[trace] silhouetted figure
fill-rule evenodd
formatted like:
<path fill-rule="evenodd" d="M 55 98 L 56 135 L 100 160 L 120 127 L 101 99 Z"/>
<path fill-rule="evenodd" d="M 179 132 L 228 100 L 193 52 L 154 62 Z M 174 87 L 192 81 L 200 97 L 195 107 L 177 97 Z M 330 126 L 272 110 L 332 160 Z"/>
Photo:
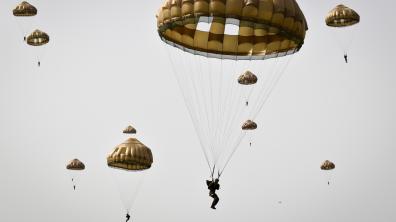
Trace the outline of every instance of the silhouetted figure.
<path fill-rule="evenodd" d="M 348 62 L 348 58 L 347 54 L 344 54 L 344 59 L 347 64 Z"/>
<path fill-rule="evenodd" d="M 24 36 L 24 41 L 26 41 L 26 36 Z"/>
<path fill-rule="evenodd" d="M 248 101 L 246 101 L 246 106 L 248 106 Z"/>
<path fill-rule="evenodd" d="M 219 201 L 219 198 L 216 193 L 216 190 L 220 190 L 219 179 L 215 179 L 214 181 L 212 180 L 213 181 L 206 180 L 207 185 L 210 192 L 209 191 L 209 196 L 213 198 L 213 201 L 211 207 L 212 209 L 216 209 L 216 206 Z"/>
<path fill-rule="evenodd" d="M 330 185 L 329 181 L 328 180 L 328 185 Z"/>
<path fill-rule="evenodd" d="M 130 216 L 128 212 L 126 215 L 126 222 L 128 222 L 130 220 Z"/>
<path fill-rule="evenodd" d="M 38 61 L 38 67 L 40 67 L 41 63 L 40 65 L 40 61 Z"/>
<path fill-rule="evenodd" d="M 249 144 L 251 148 L 252 144 L 252 143 L 250 142 Z"/>
<path fill-rule="evenodd" d="M 76 186 L 74 184 L 73 187 L 74 191 L 76 188 Z"/>
<path fill-rule="evenodd" d="M 74 180 L 74 178 L 72 178 L 72 183 Z"/>

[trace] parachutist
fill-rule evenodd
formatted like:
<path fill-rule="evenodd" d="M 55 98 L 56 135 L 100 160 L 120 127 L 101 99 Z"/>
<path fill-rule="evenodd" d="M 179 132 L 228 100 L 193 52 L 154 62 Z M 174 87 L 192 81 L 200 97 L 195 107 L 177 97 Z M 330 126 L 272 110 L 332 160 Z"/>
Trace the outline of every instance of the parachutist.
<path fill-rule="evenodd" d="M 246 106 L 248 106 L 248 101 L 246 101 Z"/>
<path fill-rule="evenodd" d="M 76 188 L 76 186 L 74 184 L 73 187 L 74 191 Z"/>
<path fill-rule="evenodd" d="M 130 216 L 128 212 L 126 215 L 126 222 L 128 222 L 130 220 Z"/>
<path fill-rule="evenodd" d="M 327 181 L 327 185 L 331 186 L 330 185 L 330 181 Z"/>
<path fill-rule="evenodd" d="M 215 179 L 214 181 L 212 180 L 213 181 L 206 180 L 207 185 L 210 192 L 209 191 L 209 196 L 213 198 L 213 201 L 211 207 L 212 209 L 216 209 L 216 206 L 219 201 L 219 198 L 216 193 L 217 192 L 215 191 L 220 189 L 219 179 Z"/>
<path fill-rule="evenodd" d="M 24 36 L 24 41 L 26 41 L 26 36 Z"/>
<path fill-rule="evenodd" d="M 347 64 L 348 62 L 348 58 L 347 54 L 344 54 L 344 59 Z"/>
<path fill-rule="evenodd" d="M 250 144 L 249 142 L 251 148 L 252 144 L 250 141 Z"/>
<path fill-rule="evenodd" d="M 40 67 L 41 63 L 40 65 L 40 61 L 38 61 L 38 67 Z"/>

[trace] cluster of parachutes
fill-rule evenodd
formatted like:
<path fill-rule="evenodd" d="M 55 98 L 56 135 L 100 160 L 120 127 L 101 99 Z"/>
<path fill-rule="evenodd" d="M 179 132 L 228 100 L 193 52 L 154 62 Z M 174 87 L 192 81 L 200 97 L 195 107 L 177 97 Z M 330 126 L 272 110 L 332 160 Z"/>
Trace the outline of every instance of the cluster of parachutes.
<path fill-rule="evenodd" d="M 31 27 L 31 22 L 33 18 L 37 15 L 37 8 L 29 3 L 25 1 L 24 1 L 19 4 L 13 9 L 13 14 L 17 21 L 23 35 L 23 38 L 27 45 L 35 47 L 41 47 L 45 45 L 49 42 L 50 38 L 48 34 L 38 29 L 36 29 L 29 34 L 28 33 L 29 29 L 33 28 Z M 38 61 L 37 63 L 39 67 L 40 65 L 40 57 L 42 56 L 42 52 L 38 54 Z"/>
<path fill-rule="evenodd" d="M 112 172 L 120 193 L 120 198 L 122 199 L 125 209 L 129 214 L 139 189 L 143 181 L 146 170 L 150 169 L 153 162 L 153 156 L 150 148 L 145 145 L 135 138 L 131 137 L 119 145 L 116 146 L 107 157 L 107 164 L 109 168 L 113 169 Z M 66 165 L 66 169 L 70 171 L 74 190 L 76 189 L 77 181 L 85 167 L 84 163 L 77 159 L 73 159 Z M 136 128 L 129 126 L 122 132 L 125 134 L 136 134 Z"/>
<path fill-rule="evenodd" d="M 157 28 L 160 39 L 165 43 L 169 58 L 201 145 L 212 179 L 217 175 L 217 179 L 221 176 L 233 155 L 248 131 L 256 130 L 259 125 L 253 121 L 262 109 L 280 77 L 284 72 L 293 54 L 298 52 L 303 45 L 308 26 L 304 14 L 295 0 L 166 0 L 159 9 L 157 15 Z M 153 160 L 151 150 L 135 138 L 130 138 L 114 148 L 107 158 L 108 166 L 128 178 L 138 177 L 151 167 Z M 331 27 L 346 28 L 358 23 L 361 19 L 355 11 L 343 5 L 339 5 L 326 16 L 326 24 Z M 40 46 L 49 42 L 49 35 L 37 29 L 26 38 L 27 45 Z M 12 11 L 16 17 L 35 16 L 38 10 L 27 2 L 23 2 Z M 85 169 L 85 165 L 77 159 L 73 159 L 66 168 L 74 172 L 80 172 Z M 140 181 L 133 190 L 129 183 L 120 182 L 120 192 L 135 192 L 140 185 Z M 321 165 L 321 169 L 327 172 L 335 169 L 335 164 L 327 160 Z M 129 211 L 133 203 L 133 197 L 124 199 L 125 209 Z M 131 125 L 122 132 L 126 134 L 135 134 L 136 130 Z M 74 188 L 76 181 L 74 175 L 72 179 Z M 122 190 L 124 184 L 126 190 Z"/>

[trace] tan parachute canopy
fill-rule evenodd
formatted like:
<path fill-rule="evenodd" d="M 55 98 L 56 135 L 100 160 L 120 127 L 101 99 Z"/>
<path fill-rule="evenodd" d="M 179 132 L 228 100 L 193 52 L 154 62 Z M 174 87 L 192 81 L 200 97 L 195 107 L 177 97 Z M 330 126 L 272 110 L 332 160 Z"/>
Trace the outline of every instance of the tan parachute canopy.
<path fill-rule="evenodd" d="M 344 5 L 340 4 L 330 11 L 326 17 L 326 21 L 325 19 L 327 25 L 333 27 L 341 27 L 350 26 L 359 23 L 360 19 L 360 17 L 357 12 L 352 9 L 347 7 Z"/>
<path fill-rule="evenodd" d="M 245 73 L 240 76 L 239 75 L 238 82 L 239 84 L 246 85 L 251 85 L 257 83 L 258 78 L 257 77 L 257 76 L 252 73 L 253 72 L 247 71 Z"/>
<path fill-rule="evenodd" d="M 322 163 L 321 168 L 323 170 L 333 170 L 335 168 L 335 164 L 328 160 L 326 160 L 326 161 Z"/>
<path fill-rule="evenodd" d="M 27 38 L 27 44 L 31 45 L 32 46 L 40 46 L 48 43 L 49 41 L 49 36 L 48 34 L 37 29 L 35 31 L 30 34 Z"/>
<path fill-rule="evenodd" d="M 292 54 L 298 51 L 303 44 L 306 30 L 308 29 L 306 20 L 300 8 L 295 0 L 183 0 L 166 0 L 164 4 L 159 10 L 157 17 L 157 23 L 159 35 L 163 41 L 171 45 L 178 47 L 191 53 L 203 55 L 209 57 L 228 59 L 244 59 L 265 59 Z M 231 24 L 239 26 L 239 35 L 231 35 L 226 32 L 226 24 Z M 197 30 L 198 23 L 203 21 L 211 24 L 209 31 Z"/>
<path fill-rule="evenodd" d="M 123 143 L 117 146 L 113 151 L 107 158 L 107 163 L 109 167 L 135 171 L 136 170 L 145 170 L 150 168 L 153 162 L 153 158 L 151 150 L 143 144 L 138 140 L 134 138 L 129 138 Z"/>
<path fill-rule="evenodd" d="M 85 165 L 79 160 L 78 159 L 74 159 L 70 161 L 69 164 L 67 164 L 66 168 L 70 170 L 83 170 L 85 169 Z"/>
<path fill-rule="evenodd" d="M 124 132 L 122 133 L 127 134 L 136 134 L 136 132 L 137 132 L 135 128 L 130 125 L 122 131 Z"/>
<path fill-rule="evenodd" d="M 16 16 L 35 16 L 37 13 L 37 9 L 32 5 L 25 1 L 23 1 L 14 8 L 16 9 L 13 9 L 13 15 Z"/>
<path fill-rule="evenodd" d="M 251 120 L 247 120 L 242 126 L 242 129 L 245 130 L 252 130 L 257 129 L 257 124 Z"/>

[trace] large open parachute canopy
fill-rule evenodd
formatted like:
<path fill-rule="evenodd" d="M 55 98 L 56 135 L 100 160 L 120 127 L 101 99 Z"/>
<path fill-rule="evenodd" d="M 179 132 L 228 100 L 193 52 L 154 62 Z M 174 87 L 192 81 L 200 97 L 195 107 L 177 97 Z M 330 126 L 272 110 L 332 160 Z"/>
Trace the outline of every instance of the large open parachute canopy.
<path fill-rule="evenodd" d="M 160 9 L 157 16 L 158 31 L 162 40 L 171 45 L 176 46 L 190 53 L 203 55 L 209 57 L 228 59 L 263 59 L 276 57 L 291 54 L 299 50 L 304 41 L 305 33 L 307 29 L 307 24 L 303 14 L 295 0 L 268 0 L 264 1 L 254 0 L 224 0 L 220 1 L 214 0 L 210 1 L 206 0 L 166 0 L 164 4 Z M 227 31 L 227 25 L 232 25 L 237 27 L 233 33 Z M 201 29 L 200 23 L 206 23 L 207 29 Z"/>
<path fill-rule="evenodd" d="M 358 13 L 352 9 L 344 5 L 340 4 L 341 5 L 338 5 L 327 14 L 325 21 L 328 26 L 335 27 L 344 27 L 351 26 L 360 22 L 360 17 Z"/>
<path fill-rule="evenodd" d="M 113 151 L 107 158 L 107 163 L 109 167 L 121 169 L 134 171 L 141 170 L 145 170 L 150 168 L 153 162 L 153 158 L 151 150 L 141 142 L 135 138 L 129 138 L 124 142 L 116 147 Z"/>
<path fill-rule="evenodd" d="M 85 168 L 85 167 L 84 163 L 77 159 L 74 159 L 70 161 L 66 166 L 67 169 L 70 170 L 84 170 Z"/>
<path fill-rule="evenodd" d="M 47 44 L 49 41 L 49 35 L 46 33 L 37 29 L 31 33 L 27 38 L 26 40 L 28 45 L 35 46 L 41 46 Z"/>
<path fill-rule="evenodd" d="M 165 0 L 157 13 L 157 31 L 167 51 L 171 64 L 196 131 L 212 177 L 221 175 L 247 132 L 241 129 L 241 124 L 248 119 L 253 121 L 261 110 L 282 74 L 290 61 L 291 55 L 299 51 L 303 44 L 308 27 L 303 13 L 295 0 Z"/>
<path fill-rule="evenodd" d="M 35 16 L 37 14 L 37 10 L 34 6 L 29 3 L 25 1 L 24 1 L 19 4 L 13 9 L 13 15 L 19 17 Z"/>

